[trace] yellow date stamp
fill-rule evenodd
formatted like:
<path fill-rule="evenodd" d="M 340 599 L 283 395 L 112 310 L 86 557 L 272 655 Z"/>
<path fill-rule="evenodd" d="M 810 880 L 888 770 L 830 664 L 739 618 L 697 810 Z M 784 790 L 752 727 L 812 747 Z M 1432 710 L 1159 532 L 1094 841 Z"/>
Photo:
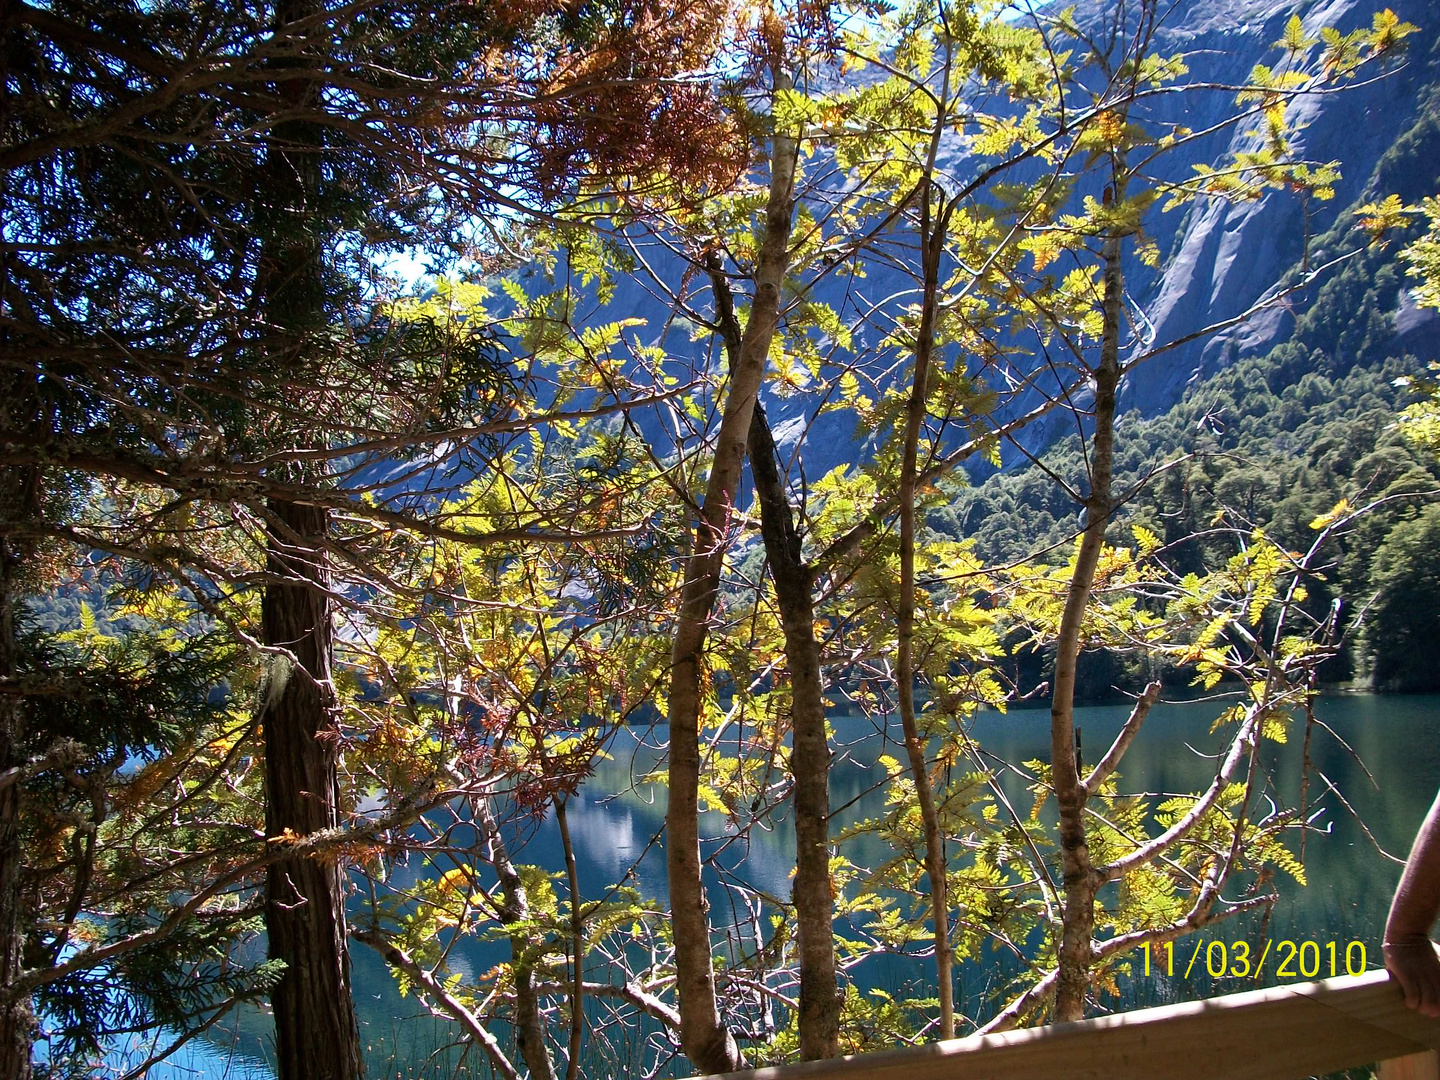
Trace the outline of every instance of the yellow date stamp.
<path fill-rule="evenodd" d="M 1259 948 L 1247 942 L 1197 939 L 1189 950 L 1182 941 L 1178 956 L 1174 941 L 1168 941 L 1143 948 L 1143 975 L 1191 978 L 1203 973 L 1213 978 L 1248 978 L 1258 981 L 1268 970 L 1278 979 L 1308 979 L 1363 974 L 1368 968 L 1367 948 L 1363 941 L 1265 940 Z"/>

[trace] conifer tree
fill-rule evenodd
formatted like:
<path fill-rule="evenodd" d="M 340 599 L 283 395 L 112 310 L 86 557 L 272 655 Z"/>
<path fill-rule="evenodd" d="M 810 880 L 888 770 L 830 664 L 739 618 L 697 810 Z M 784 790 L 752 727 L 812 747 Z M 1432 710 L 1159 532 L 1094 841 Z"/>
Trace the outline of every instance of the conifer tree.
<path fill-rule="evenodd" d="M 55 774 L 50 760 L 20 761 L 21 744 L 45 746 L 44 730 L 23 731 L 32 691 L 18 689 L 13 615 L 25 601 L 18 571 L 47 543 L 80 557 L 108 558 L 150 583 L 169 580 L 199 609 L 268 657 L 261 713 L 273 767 L 271 833 L 303 844 L 309 832 L 336 833 L 328 623 L 337 550 L 352 582 L 364 582 L 369 528 L 379 522 L 443 531 L 419 503 L 360 497 L 375 487 L 368 474 L 335 469 L 440 445 L 465 447 L 520 404 L 520 395 L 475 389 L 507 385 L 496 350 L 476 345 L 437 354 L 423 332 L 395 336 L 373 314 L 379 257 L 410 248 L 446 258 L 503 254 L 508 223 L 527 214 L 588 213 L 592 198 L 627 177 L 642 191 L 657 171 L 698 176 L 732 168 L 707 86 L 688 78 L 718 45 L 726 12 L 714 6 L 378 3 L 280 9 L 162 4 L 118 7 L 81 1 L 12 12 L 1 152 L 8 249 L 0 311 L 7 407 L 0 444 L 9 489 L 4 497 L 4 714 L 0 739 L 8 779 L 0 810 L 0 904 L 7 976 L 0 1025 L 10 1076 L 28 1059 L 29 996 L 143 944 L 183 934 L 183 917 L 21 971 L 22 942 L 36 933 L 18 890 L 16 825 L 28 793 Z M 353 1076 L 360 1064 L 344 979 L 343 876 L 336 862 L 299 852 L 270 874 L 277 887 L 313 874 L 324 880 L 313 904 L 276 902 L 275 910 L 330 917 L 329 945 L 305 930 L 292 949 L 278 931 L 271 941 L 296 976 L 310 958 L 335 977 L 311 1003 L 336 1014 L 331 1035 L 278 1017 L 282 1047 L 319 1054 L 294 1075 Z M 343 533 L 325 526 L 337 509 L 371 523 Z M 537 512 L 511 535 L 564 530 Z M 249 880 L 277 854 L 261 845 L 247 871 L 225 881 Z M 257 626 L 244 607 L 256 591 L 267 593 Z M 255 531 L 270 538 L 268 559 L 256 561 Z M 198 906 L 208 891 L 187 881 Z"/>

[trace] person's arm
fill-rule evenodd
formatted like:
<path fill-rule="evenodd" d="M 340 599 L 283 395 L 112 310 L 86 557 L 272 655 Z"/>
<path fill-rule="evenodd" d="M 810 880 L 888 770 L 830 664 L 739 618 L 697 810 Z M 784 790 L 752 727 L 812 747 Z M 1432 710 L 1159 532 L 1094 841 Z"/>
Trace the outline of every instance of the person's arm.
<path fill-rule="evenodd" d="M 1440 962 L 1428 935 L 1440 911 L 1440 795 L 1437 796 L 1415 840 L 1390 909 L 1384 936 L 1384 955 L 1386 967 L 1403 990 L 1406 1005 L 1432 1017 L 1440 1017 Z"/>

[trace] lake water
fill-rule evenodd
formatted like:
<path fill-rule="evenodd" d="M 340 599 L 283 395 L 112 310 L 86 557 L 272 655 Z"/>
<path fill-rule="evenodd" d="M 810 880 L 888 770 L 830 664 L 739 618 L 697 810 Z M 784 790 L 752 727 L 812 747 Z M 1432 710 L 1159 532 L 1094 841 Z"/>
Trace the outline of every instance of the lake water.
<path fill-rule="evenodd" d="M 1270 940 L 1337 942 L 1342 966 L 1346 942 L 1363 941 L 1369 966 L 1379 966 L 1382 923 L 1401 868 L 1376 850 L 1376 844 L 1402 858 L 1440 783 L 1440 697 L 1347 696 L 1324 697 L 1315 713 L 1334 733 L 1316 729 L 1310 753 L 1317 774 L 1310 779 L 1310 803 L 1321 810 L 1306 844 L 1307 887 L 1277 874 L 1280 900 L 1265 931 Z M 664 897 L 666 888 L 663 850 L 657 840 L 664 818 L 664 790 L 637 781 L 657 762 L 665 731 L 636 729 L 619 733 L 612 753 L 570 803 L 569 818 L 583 896 L 594 897 L 629 873 L 644 896 Z M 1212 755 L 1220 740 L 1208 730 L 1222 706 L 1212 702 L 1157 706 L 1123 765 L 1121 791 L 1182 792 L 1201 789 L 1215 773 Z M 410 1076 L 445 1039 L 444 1026 L 425 1017 L 413 999 L 400 999 L 391 976 L 374 952 L 358 944 L 353 947 L 354 987 L 372 1076 Z M 883 801 L 875 759 L 882 752 L 904 759 L 897 734 L 861 717 L 833 718 L 839 757 L 831 778 L 832 807 L 849 804 L 831 830 L 878 812 Z M 788 899 L 794 855 L 793 835 L 784 815 L 741 841 L 728 835 L 722 813 L 704 814 L 700 827 L 725 867 L 751 885 Z M 230 1026 L 224 1042 L 196 1043 L 150 1076 L 259 1079 L 273 1075 L 265 1064 L 268 1020 L 254 1010 Z M 1044 709 L 982 714 L 971 734 L 989 752 L 1010 762 L 1049 758 L 1049 716 Z M 1210 978 L 1203 972 L 1165 977 L 1137 975 L 1122 991 L 1123 1008 L 1249 989 L 1254 982 Z M 891 955 L 851 972 L 860 988 L 919 988 L 933 978 L 933 960 Z M 558 871 L 564 866 L 554 819 L 512 824 L 512 859 Z M 1077 709 L 1088 761 L 1103 753 L 1128 712 L 1124 706 Z M 1298 726 L 1290 745 L 1274 748 L 1276 785 L 1292 803 L 1298 789 L 1301 757 Z M 961 966 L 959 1006 L 976 1008 L 998 973 L 981 961 Z M 465 943 L 451 967 L 472 974 L 508 957 L 508 945 Z M 886 853 L 879 839 L 865 836 L 844 850 L 854 863 L 874 866 Z M 1226 923 L 1201 938 L 1232 943 L 1259 932 L 1257 926 Z M 1021 778 L 1012 775 L 1002 783 L 1022 814 L 1030 801 Z M 711 878 L 712 921 L 723 922 L 728 910 Z M 1192 942 L 1175 946 L 1179 961 L 1188 960 Z M 1354 811 L 1325 789 L 1332 782 Z"/>

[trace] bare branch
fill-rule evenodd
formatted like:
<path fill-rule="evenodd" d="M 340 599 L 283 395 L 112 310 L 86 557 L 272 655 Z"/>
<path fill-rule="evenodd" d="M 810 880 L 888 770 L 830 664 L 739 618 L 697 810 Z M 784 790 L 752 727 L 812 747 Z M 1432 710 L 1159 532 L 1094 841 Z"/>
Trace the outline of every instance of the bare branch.
<path fill-rule="evenodd" d="M 503 1052 L 498 1041 L 481 1023 L 477 1017 L 443 987 L 434 976 L 402 949 L 385 939 L 378 931 L 352 930 L 351 936 L 377 951 L 387 963 L 404 973 L 414 984 L 420 987 L 447 1014 L 457 1021 L 488 1054 L 497 1072 L 507 1080 L 520 1080 L 518 1072 Z"/>

